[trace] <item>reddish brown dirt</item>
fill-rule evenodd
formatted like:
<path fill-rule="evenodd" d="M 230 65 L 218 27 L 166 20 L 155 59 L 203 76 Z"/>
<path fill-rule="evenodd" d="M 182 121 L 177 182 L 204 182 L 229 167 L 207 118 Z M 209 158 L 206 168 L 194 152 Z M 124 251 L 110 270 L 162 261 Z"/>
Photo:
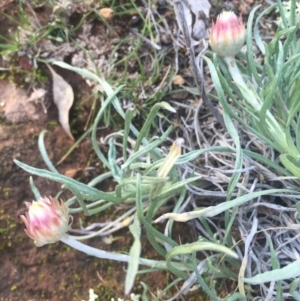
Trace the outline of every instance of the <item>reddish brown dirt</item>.
<path fill-rule="evenodd" d="M 17 167 L 13 162 L 15 158 L 30 165 L 42 168 L 46 167 L 37 148 L 37 139 L 41 130 L 45 129 L 45 124 L 26 123 L 17 125 L 0 125 L 0 135 L 1 139 L 0 152 L 0 231 L 1 235 L 0 248 L 0 300 L 14 301 L 43 300 L 53 301 L 58 300 L 88 300 L 88 289 L 92 288 L 103 297 L 99 300 L 108 300 L 112 297 L 121 297 L 122 295 L 126 264 L 96 259 L 74 250 L 60 243 L 44 246 L 38 249 L 24 232 L 24 225 L 18 216 L 26 211 L 24 202 L 32 200 L 33 196 L 28 183 L 29 174 Z M 65 161 L 59 168 L 60 173 L 65 174 L 73 170 L 78 170 L 74 177 L 87 180 L 94 175 L 81 171 L 86 167 L 88 160 L 96 160 L 90 155 L 91 145 L 88 139 L 86 142 L 79 146 L 72 156 Z M 61 128 L 58 126 L 49 130 L 46 140 L 46 144 L 49 150 L 50 157 L 56 163 L 65 153 L 71 145 L 66 135 Z M 88 242 L 93 246 L 110 251 L 123 251 L 128 252 L 131 244 L 131 236 L 128 229 L 116 234 L 120 238 L 110 245 L 105 244 L 98 238 Z M 34 177 L 35 185 L 46 195 L 52 195 L 59 190 L 60 185 L 42 178 Z M 169 279 L 161 273 L 152 273 L 142 279 L 153 287 L 163 287 Z M 93 217 L 93 221 L 104 221 L 106 217 Z M 152 258 L 155 253 L 148 252 L 147 256 Z M 137 284 L 136 289 L 140 289 Z"/>
<path fill-rule="evenodd" d="M 76 277 L 71 281 L 66 277 L 57 277 L 58 273 L 62 276 L 67 270 L 70 278 L 77 275 L 77 279 L 84 278 L 85 271 L 84 267 L 94 263 L 86 263 L 86 257 L 68 250 L 63 245 L 59 244 L 37 248 L 33 245 L 32 241 L 25 236 L 23 231 L 24 227 L 19 218 L 20 214 L 24 212 L 24 201 L 30 201 L 33 197 L 28 184 L 28 174 L 21 170 L 12 161 L 16 158 L 33 166 L 44 168 L 44 164 L 37 148 L 37 138 L 40 131 L 45 129 L 45 125 L 28 123 L 17 125 L 1 125 L 0 130 L 1 135 L 0 160 L 1 171 L 0 180 L 1 215 L 0 219 L 1 239 L 0 247 L 1 253 L 0 295 L 3 300 L 41 300 L 60 300 L 59 296 L 76 296 L 75 290 L 78 290 L 78 282 L 68 286 L 67 283 L 72 283 Z M 72 145 L 61 129 L 58 127 L 51 130 L 47 138 L 47 144 L 51 146 L 50 157 L 58 159 Z M 86 154 L 89 147 L 87 143 L 77 150 L 76 162 L 75 167 L 71 160 L 59 169 L 63 173 L 72 168 L 84 168 L 88 158 Z M 40 178 L 35 178 L 36 184 L 45 195 L 53 195 L 59 188 L 59 184 Z M 83 291 L 76 295 L 84 298 Z"/>

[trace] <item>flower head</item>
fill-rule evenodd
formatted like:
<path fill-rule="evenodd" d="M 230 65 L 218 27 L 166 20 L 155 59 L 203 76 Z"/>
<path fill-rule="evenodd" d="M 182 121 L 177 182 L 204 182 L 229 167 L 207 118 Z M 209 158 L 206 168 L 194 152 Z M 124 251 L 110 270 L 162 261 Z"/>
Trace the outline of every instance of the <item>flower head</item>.
<path fill-rule="evenodd" d="M 54 243 L 61 239 L 70 228 L 70 224 L 71 217 L 69 216 L 68 209 L 63 202 L 60 202 L 54 198 L 50 197 L 45 197 L 38 200 L 40 201 L 26 202 L 27 209 L 28 207 L 28 212 L 20 216 L 26 226 L 25 233 L 34 240 L 35 244 L 39 247 L 45 244 Z"/>
<path fill-rule="evenodd" d="M 209 42 L 212 49 L 217 54 L 222 57 L 232 57 L 238 53 L 242 47 L 245 41 L 246 33 L 245 27 L 240 17 L 237 17 L 233 12 L 229 11 L 223 11 L 218 17 L 216 23 L 213 23 L 210 35 Z"/>

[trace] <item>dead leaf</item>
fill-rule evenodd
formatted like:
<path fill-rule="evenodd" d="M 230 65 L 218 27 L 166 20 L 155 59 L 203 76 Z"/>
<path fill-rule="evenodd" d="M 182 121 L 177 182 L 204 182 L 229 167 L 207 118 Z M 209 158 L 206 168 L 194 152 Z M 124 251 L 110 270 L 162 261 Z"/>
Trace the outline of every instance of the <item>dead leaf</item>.
<path fill-rule="evenodd" d="M 110 245 L 115 241 L 122 239 L 122 237 L 114 237 L 111 235 L 107 236 L 102 237 L 102 240 L 105 244 Z"/>
<path fill-rule="evenodd" d="M 40 88 L 41 89 L 34 90 L 31 94 L 29 98 L 29 101 L 36 101 L 42 98 L 46 95 L 47 91 L 47 90 Z"/>
<path fill-rule="evenodd" d="M 31 94 L 28 100 L 29 101 L 35 101 L 33 102 L 37 103 L 39 102 L 42 106 L 45 114 L 47 114 L 47 109 L 44 102 L 46 94 L 47 94 L 47 90 L 40 88 L 41 89 L 34 90 Z"/>
<path fill-rule="evenodd" d="M 53 99 L 58 109 L 59 116 L 59 120 L 62 126 L 62 127 L 68 135 L 72 140 L 75 140 L 71 132 L 69 122 L 69 112 L 74 100 L 74 95 L 72 87 L 59 75 L 56 73 L 50 65 L 46 64 L 50 71 L 52 75 L 53 79 Z"/>
<path fill-rule="evenodd" d="M 27 96 L 25 90 L 17 87 L 14 83 L 11 83 L 5 80 L 0 80 L 0 113 L 4 112 L 3 113 L 6 120 L 10 122 L 17 123 L 26 121 L 31 120 L 43 120 L 45 117 L 39 113 L 38 109 L 30 100 Z"/>
<path fill-rule="evenodd" d="M 80 168 L 72 168 L 74 169 L 69 169 L 64 172 L 64 175 L 70 178 L 74 178 L 77 173 L 77 172 L 83 170 Z"/>
<path fill-rule="evenodd" d="M 207 32 L 206 21 L 209 17 L 209 15 L 211 4 L 206 0 L 179 0 L 183 6 L 184 14 L 186 21 L 193 43 L 196 44 L 198 43 L 196 42 L 207 37 Z M 175 9 L 177 22 L 183 32 L 181 21 L 181 17 L 177 14 L 179 12 Z"/>

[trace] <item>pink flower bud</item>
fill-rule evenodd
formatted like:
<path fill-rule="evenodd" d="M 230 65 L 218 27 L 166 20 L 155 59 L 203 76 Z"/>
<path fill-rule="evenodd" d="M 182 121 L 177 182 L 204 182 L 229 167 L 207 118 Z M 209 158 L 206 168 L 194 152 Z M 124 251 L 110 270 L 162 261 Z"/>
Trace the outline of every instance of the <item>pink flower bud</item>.
<path fill-rule="evenodd" d="M 213 23 L 212 26 L 209 42 L 212 49 L 215 53 L 222 57 L 232 57 L 240 51 L 242 47 L 245 42 L 246 32 L 244 24 L 242 21 L 241 17 L 238 17 L 232 12 L 223 11 L 218 17 L 216 23 Z"/>
<path fill-rule="evenodd" d="M 26 202 L 26 205 L 28 209 L 28 212 L 20 216 L 25 224 L 27 229 L 25 229 L 26 234 L 34 240 L 35 244 L 39 247 L 45 244 L 54 243 L 61 239 L 66 233 L 70 228 L 71 222 L 71 217 L 69 216 L 68 209 L 63 202 L 60 202 L 54 198 L 50 197 L 43 197 L 38 202 L 34 201 L 32 203 Z"/>

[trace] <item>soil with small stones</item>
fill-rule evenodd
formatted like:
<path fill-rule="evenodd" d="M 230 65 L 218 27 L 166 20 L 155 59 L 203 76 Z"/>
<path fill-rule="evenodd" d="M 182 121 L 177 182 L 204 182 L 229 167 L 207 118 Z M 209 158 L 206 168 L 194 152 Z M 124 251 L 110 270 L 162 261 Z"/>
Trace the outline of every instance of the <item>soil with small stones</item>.
<path fill-rule="evenodd" d="M 39 133 L 43 130 L 47 130 L 45 142 L 50 159 L 55 163 L 61 159 L 72 145 L 72 142 L 57 123 L 57 111 L 53 104 L 49 108 L 46 116 L 39 105 L 35 104 L 37 117 L 33 122 L 30 118 L 16 123 L 10 123 L 2 116 L 0 120 L 0 301 L 39 301 L 43 300 L 54 301 L 59 300 L 78 301 L 90 299 L 88 289 L 93 288 L 99 296 L 99 300 L 109 300 L 113 298 L 123 297 L 124 280 L 126 264 L 93 258 L 68 247 L 61 242 L 37 248 L 32 241 L 24 234 L 24 226 L 19 216 L 25 212 L 25 201 L 31 201 L 34 197 L 29 185 L 29 174 L 19 168 L 12 160 L 16 159 L 36 168 L 46 168 L 37 146 Z M 57 167 L 60 173 L 69 176 L 86 183 L 102 171 L 92 150 L 91 139 L 86 139 L 72 154 Z M 125 229 L 115 234 L 116 240 L 111 244 L 107 244 L 99 238 L 90 239 L 89 244 L 103 250 L 112 251 L 128 252 L 132 241 L 129 231 Z M 155 272 L 141 275 L 137 279 L 134 292 L 142 292 L 140 281 L 146 282 L 154 293 L 166 287 L 173 279 L 170 273 Z M 57 68 L 57 72 L 63 76 L 74 88 L 75 96 L 75 104 L 80 105 L 82 95 L 90 93 L 89 88 L 80 77 Z M 214 0 L 212 13 L 216 15 L 223 8 L 235 8 L 236 12 L 247 15 L 255 3 L 250 0 L 224 1 L 221 6 L 219 1 Z M 60 188 L 60 184 L 38 177 L 33 177 L 35 184 L 45 196 L 54 195 Z M 89 107 L 92 103 L 86 103 L 78 118 L 78 111 L 71 111 L 71 116 L 75 121 L 77 129 L 76 138 L 81 134 L 89 114 Z M 7 14 L 15 15 L 18 6 L 15 1 L 0 1 L 0 8 Z M 143 249 L 148 251 L 142 255 L 148 258 L 161 259 L 147 242 L 147 239 L 143 239 Z M 104 216 L 94 216 L 93 219 L 82 216 L 75 216 L 75 224 L 79 217 L 83 218 L 86 224 L 96 220 L 100 222 L 109 219 L 108 213 Z M 2 35 L 9 22 L 1 15 L 0 20 L 0 30 Z M 115 185 L 107 180 L 100 188 L 105 191 L 110 190 Z M 181 241 L 186 239 L 187 231 L 181 230 L 177 234 Z M 185 300 L 199 300 L 199 291 L 195 296 L 185 297 Z M 61 198 L 70 197 L 67 192 Z M 50 77 L 45 69 L 45 76 Z"/>

